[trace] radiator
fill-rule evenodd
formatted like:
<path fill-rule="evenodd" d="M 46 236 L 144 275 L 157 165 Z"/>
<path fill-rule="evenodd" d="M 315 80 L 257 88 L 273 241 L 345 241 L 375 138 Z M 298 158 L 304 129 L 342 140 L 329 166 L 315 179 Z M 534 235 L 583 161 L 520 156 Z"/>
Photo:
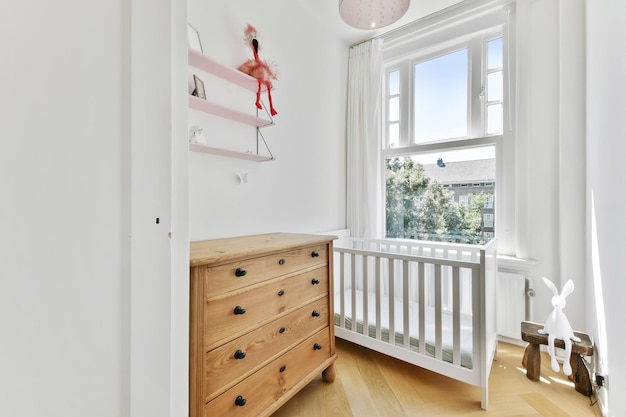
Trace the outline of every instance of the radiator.
<path fill-rule="evenodd" d="M 496 287 L 497 297 L 496 305 L 497 317 L 497 331 L 500 336 L 514 339 L 521 340 L 521 322 L 527 319 L 527 280 L 525 276 L 520 274 L 505 272 L 498 272 Z"/>

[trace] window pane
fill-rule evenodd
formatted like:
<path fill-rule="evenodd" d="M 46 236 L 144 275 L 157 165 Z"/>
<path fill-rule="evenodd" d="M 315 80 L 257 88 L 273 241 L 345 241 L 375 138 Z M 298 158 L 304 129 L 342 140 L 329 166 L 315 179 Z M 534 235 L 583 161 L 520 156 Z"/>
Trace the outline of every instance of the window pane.
<path fill-rule="evenodd" d="M 502 37 L 492 40 L 487 43 L 487 68 L 490 69 L 499 68 L 503 66 L 503 60 Z"/>
<path fill-rule="evenodd" d="M 389 125 L 388 138 L 389 147 L 395 148 L 394 147 L 399 147 L 399 124 L 397 123 L 393 123 Z"/>
<path fill-rule="evenodd" d="M 435 153 L 386 158 L 386 219 L 387 237 L 416 239 L 481 244 L 486 243 L 485 237 L 489 232 L 493 237 L 495 214 L 492 201 L 495 194 L 495 146 L 487 146 L 454 151 L 443 151 Z"/>
<path fill-rule="evenodd" d="M 503 123 L 502 104 L 495 104 L 487 106 L 487 133 L 492 134 L 501 133 L 503 130 Z"/>
<path fill-rule="evenodd" d="M 389 92 L 389 95 L 395 95 L 399 94 L 399 70 L 396 70 L 389 73 L 389 84 L 388 88 Z"/>
<path fill-rule="evenodd" d="M 415 94 L 415 143 L 421 143 L 435 140 L 467 136 L 468 114 L 468 52 L 466 48 L 449 54 L 416 64 L 414 68 Z"/>
<path fill-rule="evenodd" d="M 487 75 L 487 100 L 492 101 L 503 100 L 503 92 L 502 71 L 497 71 Z"/>
<path fill-rule="evenodd" d="M 391 122 L 400 120 L 399 119 L 399 97 L 394 97 L 389 100 L 389 121 Z"/>

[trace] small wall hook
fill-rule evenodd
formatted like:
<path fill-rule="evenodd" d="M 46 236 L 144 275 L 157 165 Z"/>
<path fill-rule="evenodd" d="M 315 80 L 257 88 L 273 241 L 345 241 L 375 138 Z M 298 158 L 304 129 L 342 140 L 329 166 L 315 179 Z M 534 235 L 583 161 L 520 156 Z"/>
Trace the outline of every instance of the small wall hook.
<path fill-rule="evenodd" d="M 248 182 L 248 172 L 245 172 L 241 173 L 237 173 L 238 179 L 239 177 L 240 184 L 247 184 Z"/>

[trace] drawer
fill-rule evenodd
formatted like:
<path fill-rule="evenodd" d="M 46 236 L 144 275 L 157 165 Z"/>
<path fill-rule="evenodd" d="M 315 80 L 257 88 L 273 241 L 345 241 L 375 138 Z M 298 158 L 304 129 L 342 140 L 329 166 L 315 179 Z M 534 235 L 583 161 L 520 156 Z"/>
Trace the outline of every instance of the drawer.
<path fill-rule="evenodd" d="M 301 308 L 288 315 L 236 339 L 207 353 L 205 357 L 205 400 L 208 401 L 214 397 L 261 367 L 275 357 L 313 333 L 329 325 L 328 306 L 329 299 L 326 297 Z M 315 310 L 319 315 L 312 314 Z"/>
<path fill-rule="evenodd" d="M 328 245 L 321 244 L 314 246 L 293 250 L 214 267 L 206 267 L 205 274 L 205 295 L 208 299 L 213 296 L 258 283 L 270 279 L 304 269 L 328 264 Z"/>
<path fill-rule="evenodd" d="M 328 294 L 328 267 L 326 266 L 311 271 L 269 281 L 264 285 L 243 289 L 232 293 L 220 299 L 206 300 L 204 312 L 207 329 L 205 333 L 205 351 L 209 351 L 226 342 L 235 338 L 248 331 L 252 330 L 256 327 L 311 302 L 315 299 Z"/>
<path fill-rule="evenodd" d="M 233 417 L 249 417 L 257 415 L 282 396 L 325 361 L 330 358 L 330 336 L 329 329 L 325 328 L 268 365 L 225 392 L 206 405 L 204 411 L 204 417 L 226 416 Z"/>

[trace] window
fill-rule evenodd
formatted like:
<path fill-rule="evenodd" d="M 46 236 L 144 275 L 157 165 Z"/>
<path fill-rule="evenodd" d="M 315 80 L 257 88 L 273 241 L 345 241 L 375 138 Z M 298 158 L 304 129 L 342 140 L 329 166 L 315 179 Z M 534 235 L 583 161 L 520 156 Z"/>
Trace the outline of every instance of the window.
<path fill-rule="evenodd" d="M 487 42 L 487 58 L 486 81 L 486 87 L 487 91 L 486 98 L 486 113 L 487 117 L 486 124 L 487 128 L 485 133 L 490 134 L 502 133 L 503 127 L 503 64 L 502 41 L 502 36 Z"/>
<path fill-rule="evenodd" d="M 486 200 L 484 208 L 487 209 L 493 209 L 494 207 L 494 197 L 495 196 L 491 195 Z M 489 184 L 485 184 L 485 186 L 492 186 L 495 184 L 491 183 L 487 183 Z"/>
<path fill-rule="evenodd" d="M 388 107 L 387 105 L 388 113 L 387 119 L 388 127 L 388 137 L 389 146 L 396 147 L 399 145 L 399 105 L 400 95 L 399 72 L 398 70 L 393 70 L 389 72 L 388 93 Z"/>
<path fill-rule="evenodd" d="M 506 106 L 504 82 L 506 75 L 503 24 L 494 25 L 491 19 L 487 26 L 477 31 L 471 24 L 473 32 L 461 33 L 457 30 L 433 43 L 423 42 L 411 53 L 407 53 L 407 48 L 390 47 L 403 51 L 397 55 L 390 51 L 386 57 L 386 73 L 384 91 L 384 126 L 383 157 L 385 180 L 386 237 L 448 241 L 477 244 L 482 244 L 494 237 L 496 230 L 496 186 L 498 182 L 496 155 L 501 154 Z"/>
<path fill-rule="evenodd" d="M 494 230 L 493 209 L 489 210 L 488 202 L 493 200 L 495 189 L 495 146 L 485 146 L 475 149 L 478 153 L 467 151 L 439 151 L 435 153 L 417 153 L 400 156 L 389 156 L 385 159 L 386 221 L 386 237 L 446 241 L 475 244 L 486 244 L 484 232 Z M 476 183 L 470 180 L 484 174 L 490 181 L 492 186 L 485 186 L 486 182 Z M 485 221 L 487 215 L 491 216 L 490 224 Z M 439 158 L 446 162 L 442 164 L 438 163 Z M 472 155 L 478 155 L 473 160 Z"/>
<path fill-rule="evenodd" d="M 467 137 L 468 115 L 468 49 L 464 48 L 456 51 L 415 63 L 413 68 L 414 90 L 413 96 L 415 143 L 423 143 L 435 140 L 462 137 Z"/>

